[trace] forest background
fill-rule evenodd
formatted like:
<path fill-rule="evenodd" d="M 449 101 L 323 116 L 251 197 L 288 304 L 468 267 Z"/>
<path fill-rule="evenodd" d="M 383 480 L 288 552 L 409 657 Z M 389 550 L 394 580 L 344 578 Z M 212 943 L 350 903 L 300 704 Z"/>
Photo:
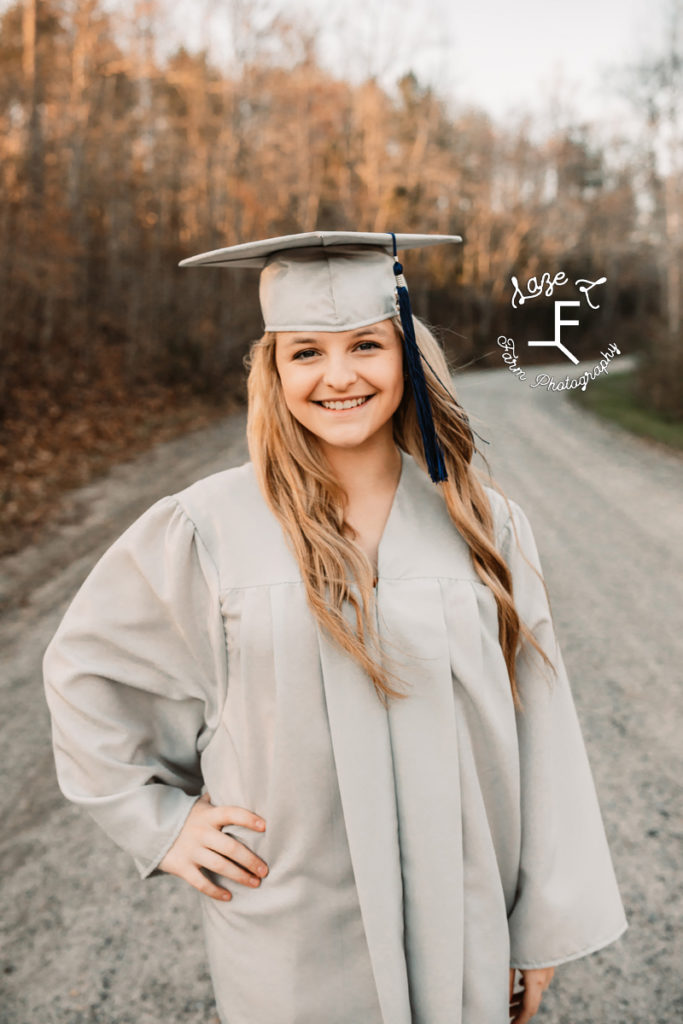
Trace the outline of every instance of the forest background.
<path fill-rule="evenodd" d="M 204 424 L 244 402 L 244 356 L 248 342 L 261 334 L 256 274 L 248 271 L 179 270 L 179 259 L 234 242 L 316 229 L 462 234 L 464 246 L 405 255 L 414 312 L 443 328 L 440 333 L 455 368 L 502 366 L 497 336 L 514 334 L 510 281 L 563 269 L 570 279 L 608 279 L 600 307 L 574 348 L 580 358 L 592 358 L 611 341 L 639 357 L 632 398 L 671 422 L 683 418 L 683 346 L 681 342 L 681 105 L 683 101 L 683 4 L 669 0 L 656 11 L 662 27 L 660 48 L 614 70 L 611 87 L 631 111 L 622 124 L 571 115 L 557 96 L 542 131 L 529 114 L 501 124 L 473 103 L 460 103 L 414 73 L 346 75 L 320 58 L 320 24 L 263 0 L 195 1 L 185 16 L 224 19 L 230 47 L 218 62 L 208 46 L 168 45 L 173 3 L 141 0 L 120 6 L 100 0 L 22 0 L 4 5 L 0 22 L 0 501 L 3 525 L 0 553 L 13 552 L 50 520 L 61 492 L 155 441 Z M 548 336 L 539 308 L 537 324 L 530 309 L 525 326 Z"/>

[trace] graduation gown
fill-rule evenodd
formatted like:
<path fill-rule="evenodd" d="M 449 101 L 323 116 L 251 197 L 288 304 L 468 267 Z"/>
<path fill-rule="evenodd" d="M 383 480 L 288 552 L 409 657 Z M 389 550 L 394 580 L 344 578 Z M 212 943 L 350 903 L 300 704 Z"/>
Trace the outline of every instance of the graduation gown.
<path fill-rule="evenodd" d="M 264 834 L 239 825 L 224 828 L 268 862 L 269 873 L 256 890 L 224 879 L 234 898 L 225 904 L 198 893 L 217 1004 L 223 1024 L 483 1024 L 508 1022 L 508 968 L 557 965 L 612 943 L 627 927 L 580 727 L 543 585 L 521 555 L 541 570 L 532 529 L 520 505 L 510 502 L 522 551 L 518 549 L 504 500 L 488 487 L 499 547 L 511 568 L 517 610 L 554 662 L 558 677 L 549 676 L 539 657 L 518 652 L 518 684 L 525 711 L 515 711 L 498 633 L 495 597 L 474 573 L 467 545 L 453 525 L 439 492 L 412 457 L 402 452 L 402 473 L 378 552 L 377 621 L 383 649 L 397 660 L 411 696 L 384 709 L 364 672 L 323 633 L 309 609 L 296 560 L 260 492 L 251 463 L 221 472 L 153 504 L 107 551 L 77 593 L 44 657 L 44 675 L 59 783 L 66 798 L 86 808 L 113 840 L 132 855 L 142 878 L 155 875 L 199 794 L 207 790 L 213 804 L 245 806 L 266 819 Z"/>

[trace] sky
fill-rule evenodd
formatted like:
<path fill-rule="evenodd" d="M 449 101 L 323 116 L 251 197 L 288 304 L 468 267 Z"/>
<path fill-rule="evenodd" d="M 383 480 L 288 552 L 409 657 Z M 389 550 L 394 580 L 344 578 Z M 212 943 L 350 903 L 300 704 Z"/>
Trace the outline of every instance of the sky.
<path fill-rule="evenodd" d="M 469 100 L 483 106 L 498 118 L 509 116 L 523 109 L 540 110 L 555 91 L 566 101 L 571 99 L 584 117 L 596 113 L 604 100 L 605 90 L 600 81 L 604 70 L 633 59 L 644 36 L 651 34 L 653 1 L 642 0 L 571 0 L 565 4 L 546 0 L 525 0 L 516 4 L 485 1 L 468 6 L 466 17 L 458 17 L 458 5 L 449 19 L 453 43 L 453 93 L 461 100 Z"/>

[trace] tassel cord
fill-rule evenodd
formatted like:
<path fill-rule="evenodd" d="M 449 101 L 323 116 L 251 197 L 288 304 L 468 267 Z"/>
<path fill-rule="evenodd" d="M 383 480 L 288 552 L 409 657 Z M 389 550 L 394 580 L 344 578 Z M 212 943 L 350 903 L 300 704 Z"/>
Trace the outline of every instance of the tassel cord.
<path fill-rule="evenodd" d="M 423 368 L 421 354 L 416 340 L 408 291 L 403 279 L 401 264 L 396 261 L 393 268 L 397 279 L 397 291 L 399 310 L 404 336 L 404 349 L 408 366 L 408 374 L 412 387 L 427 466 L 432 481 L 436 483 L 448 480 L 442 448 L 436 435 L 429 395 Z"/>

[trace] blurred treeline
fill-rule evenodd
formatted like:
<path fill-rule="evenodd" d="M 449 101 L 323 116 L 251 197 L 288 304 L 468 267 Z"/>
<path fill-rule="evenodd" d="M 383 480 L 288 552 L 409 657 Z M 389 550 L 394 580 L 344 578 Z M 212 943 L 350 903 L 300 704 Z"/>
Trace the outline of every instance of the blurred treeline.
<path fill-rule="evenodd" d="M 43 428 L 75 413 L 102 419 L 102 408 L 135 408 L 138 394 L 192 394 L 219 398 L 240 388 L 245 343 L 261 333 L 255 272 L 177 268 L 182 257 L 240 241 L 319 228 L 459 233 L 466 244 L 405 258 L 415 312 L 440 325 L 455 365 L 502 366 L 496 336 L 520 331 L 510 306 L 510 279 L 564 269 L 570 279 L 608 277 L 600 309 L 572 347 L 581 358 L 592 358 L 613 339 L 626 351 L 643 350 L 646 389 L 653 404 L 672 415 L 681 408 L 679 316 L 670 289 L 679 289 L 680 251 L 671 242 L 671 187 L 651 148 L 621 147 L 617 155 L 595 140 L 588 125 L 556 127 L 539 142 L 522 120 L 513 128 L 499 127 L 478 109 L 452 110 L 436 91 L 407 74 L 389 91 L 372 78 L 352 83 L 324 68 L 317 58 L 315 29 L 275 17 L 266 27 L 249 13 L 258 5 L 239 4 L 235 51 L 219 70 L 206 53 L 181 49 L 159 56 L 160 4 L 136 2 L 114 13 L 99 0 L 24 0 L 7 7 L 0 22 L 0 412 L 14 427 L 5 438 L 5 454 L 33 416 L 47 463 L 51 448 Z M 650 129 L 662 87 L 643 72 L 633 86 L 634 101 Z M 549 337 L 548 309 L 535 325 L 531 309 L 524 323 L 526 337 Z"/>

